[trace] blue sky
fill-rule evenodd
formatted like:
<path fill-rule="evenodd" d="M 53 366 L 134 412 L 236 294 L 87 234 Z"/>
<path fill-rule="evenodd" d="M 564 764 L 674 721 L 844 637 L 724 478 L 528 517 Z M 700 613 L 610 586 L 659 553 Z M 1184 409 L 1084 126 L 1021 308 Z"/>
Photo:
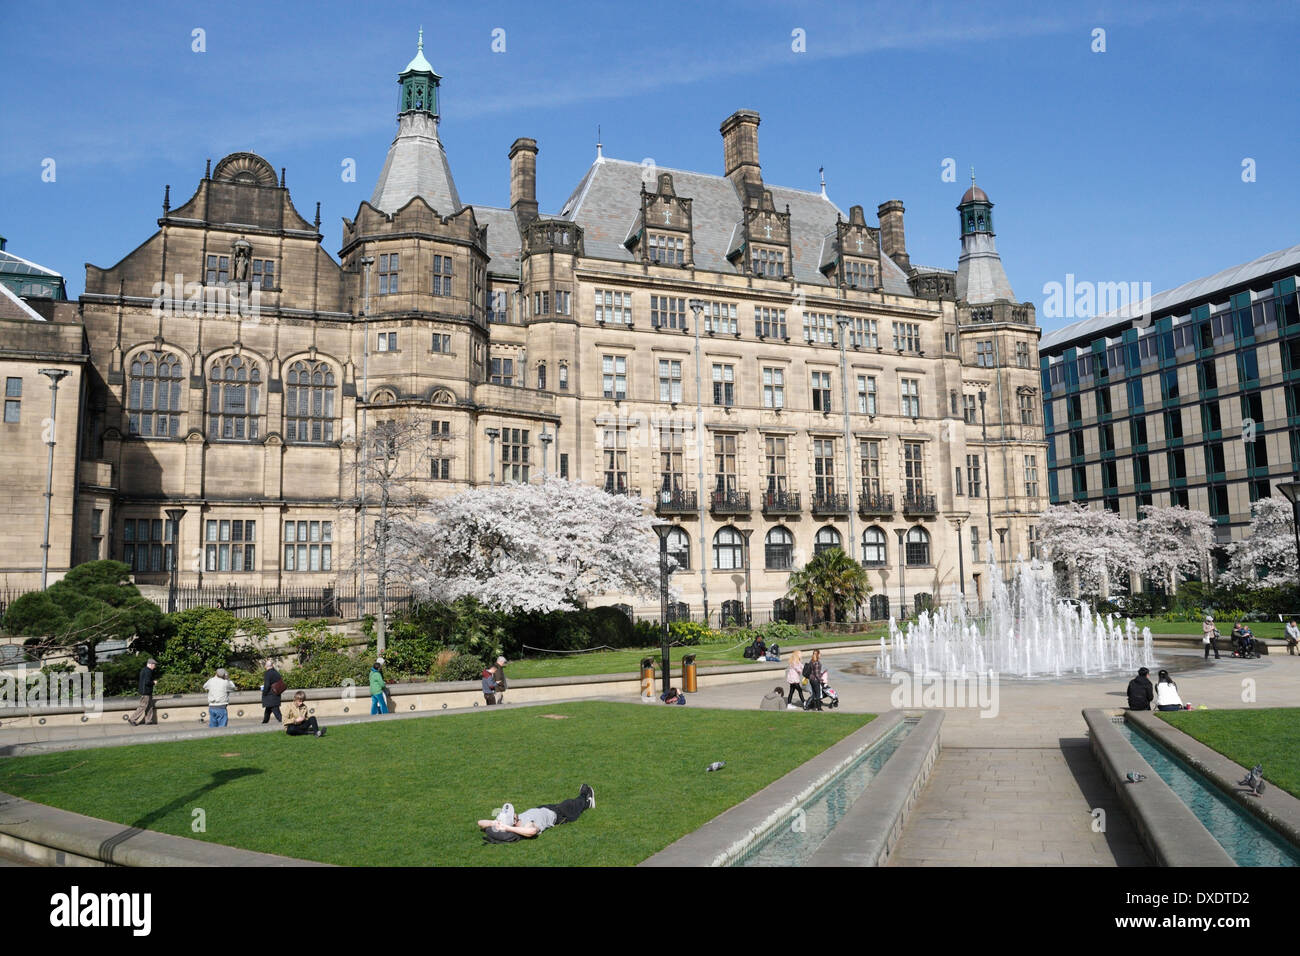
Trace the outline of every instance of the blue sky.
<path fill-rule="evenodd" d="M 0 161 L 0 229 L 12 251 L 65 273 L 73 297 L 83 291 L 85 262 L 113 265 L 155 231 L 165 183 L 178 206 L 194 192 L 207 159 L 250 148 L 283 168 L 297 208 L 309 219 L 320 200 L 326 249 L 338 251 L 341 225 L 370 194 L 395 127 L 397 73 L 415 52 L 416 30 L 425 27 L 425 53 L 442 75 L 442 135 L 463 202 L 508 205 L 508 147 L 518 135 L 539 140 L 539 197 L 543 212 L 555 212 L 594 158 L 597 125 L 608 156 L 721 174 L 720 122 L 739 107 L 759 110 L 763 177 L 774 184 L 816 189 L 824 165 L 829 196 L 844 209 L 902 198 L 912 262 L 954 268 L 959 250 L 956 207 L 972 167 L 997 206 L 998 245 L 1017 296 L 1042 306 L 1046 282 L 1149 282 L 1155 292 L 1300 241 L 1299 134 L 1295 115 L 1300 5 L 1263 0 L 1246 5 L 1142 2 L 1059 5 L 1044 3 L 663 3 L 651 5 L 507 3 L 104 4 L 26 4 L 7 11 L 0 66 L 5 89 Z M 357 183 L 342 182 L 342 162 L 356 160 Z M 206 52 L 192 51 L 194 29 L 205 30 Z M 491 51 L 495 29 L 505 30 L 505 53 Z M 55 182 L 41 181 L 44 160 L 54 159 Z M 941 179 L 945 159 L 954 160 L 956 182 Z M 804 30 L 806 52 L 792 50 L 794 30 Z M 1254 160 L 1255 182 L 1242 182 L 1245 159 Z M 1105 31 L 1105 52 L 1092 52 L 1097 29 Z"/>

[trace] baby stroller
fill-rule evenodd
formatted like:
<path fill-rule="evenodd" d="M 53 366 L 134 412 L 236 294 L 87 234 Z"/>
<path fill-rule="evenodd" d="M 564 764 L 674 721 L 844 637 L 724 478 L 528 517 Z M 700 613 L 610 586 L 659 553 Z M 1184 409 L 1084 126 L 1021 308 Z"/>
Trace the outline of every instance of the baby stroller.
<path fill-rule="evenodd" d="M 837 693 L 831 685 L 827 682 L 825 673 L 823 673 L 823 680 L 821 687 L 822 696 L 819 701 L 814 700 L 810 694 L 804 705 L 805 710 L 816 709 L 819 703 L 822 709 L 833 709 L 839 707 L 839 698 Z"/>

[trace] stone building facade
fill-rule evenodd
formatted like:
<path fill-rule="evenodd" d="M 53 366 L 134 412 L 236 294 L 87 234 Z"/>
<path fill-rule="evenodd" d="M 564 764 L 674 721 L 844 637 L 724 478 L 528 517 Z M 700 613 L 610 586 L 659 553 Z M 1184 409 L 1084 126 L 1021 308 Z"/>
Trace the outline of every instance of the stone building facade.
<path fill-rule="evenodd" d="M 906 253 L 902 202 L 880 203 L 874 225 L 857 204 L 844 213 L 825 194 L 768 184 L 758 159 L 759 114 L 742 109 L 722 123 L 722 176 L 597 157 L 556 215 L 541 215 L 536 195 L 538 143 L 521 137 L 509 148 L 510 208 L 462 203 L 439 134 L 441 79 L 420 51 L 400 76 L 398 130 L 370 200 L 345 222 L 337 261 L 324 250 L 318 211 L 310 222 L 295 208 L 281 173 L 259 156 L 239 152 L 210 165 L 191 198 L 172 209 L 169 192 L 154 234 L 111 269 L 89 267 L 80 307 L 91 358 L 81 449 L 96 480 L 79 482 L 78 509 L 103 512 L 106 554 L 129 562 L 141 582 L 166 583 L 173 536 L 165 508 L 186 509 L 177 532 L 181 582 L 269 587 L 347 586 L 361 570 L 361 541 L 372 541 L 376 488 L 368 486 L 363 510 L 357 466 L 379 421 L 414 422 L 423 440 L 409 449 L 408 488 L 432 499 L 493 481 L 534 481 L 544 470 L 641 497 L 658 516 L 678 526 L 669 544 L 682 565 L 673 585 L 692 612 L 765 614 L 785 594 L 788 574 L 823 547 L 841 546 L 868 565 L 877 616 L 927 595 L 986 592 L 984 555 L 991 538 L 1007 560 L 1032 550 L 1034 520 L 1047 501 L 1035 307 L 1015 301 L 993 244 L 992 203 L 973 183 L 959 207 L 962 249 L 957 270 L 915 266 Z M 82 532 L 73 561 L 93 554 Z"/>

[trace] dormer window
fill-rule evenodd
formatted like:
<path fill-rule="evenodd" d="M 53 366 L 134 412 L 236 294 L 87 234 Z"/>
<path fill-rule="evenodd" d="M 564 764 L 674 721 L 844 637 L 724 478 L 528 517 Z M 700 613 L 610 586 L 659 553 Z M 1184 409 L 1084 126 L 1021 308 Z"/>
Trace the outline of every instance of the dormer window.
<path fill-rule="evenodd" d="M 753 251 L 752 266 L 754 274 L 771 278 L 785 278 L 785 251 L 762 248 L 758 248 Z"/>
<path fill-rule="evenodd" d="M 843 263 L 843 273 L 845 285 L 850 288 L 863 289 L 874 289 L 877 285 L 875 264 L 846 259 Z"/>
<path fill-rule="evenodd" d="M 685 242 L 682 237 L 678 237 L 652 233 L 648 238 L 648 254 L 651 261 L 659 263 L 680 265 L 684 262 Z"/>

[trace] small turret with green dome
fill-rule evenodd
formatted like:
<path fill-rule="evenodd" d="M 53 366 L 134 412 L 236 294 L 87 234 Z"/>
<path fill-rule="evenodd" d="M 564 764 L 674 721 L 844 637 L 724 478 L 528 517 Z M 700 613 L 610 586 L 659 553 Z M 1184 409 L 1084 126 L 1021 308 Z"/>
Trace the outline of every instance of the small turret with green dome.
<path fill-rule="evenodd" d="M 423 54 L 423 32 L 422 27 L 419 32 L 417 53 L 398 77 L 401 88 L 401 95 L 399 115 L 411 112 L 422 112 L 430 114 L 437 120 L 439 116 L 438 101 L 439 84 L 442 77 L 435 71 Z"/>
<path fill-rule="evenodd" d="M 962 237 L 977 233 L 993 234 L 992 210 L 993 204 L 985 192 L 975 184 L 975 175 L 973 167 L 971 173 L 971 186 L 963 196 L 958 208 L 960 215 Z"/>

